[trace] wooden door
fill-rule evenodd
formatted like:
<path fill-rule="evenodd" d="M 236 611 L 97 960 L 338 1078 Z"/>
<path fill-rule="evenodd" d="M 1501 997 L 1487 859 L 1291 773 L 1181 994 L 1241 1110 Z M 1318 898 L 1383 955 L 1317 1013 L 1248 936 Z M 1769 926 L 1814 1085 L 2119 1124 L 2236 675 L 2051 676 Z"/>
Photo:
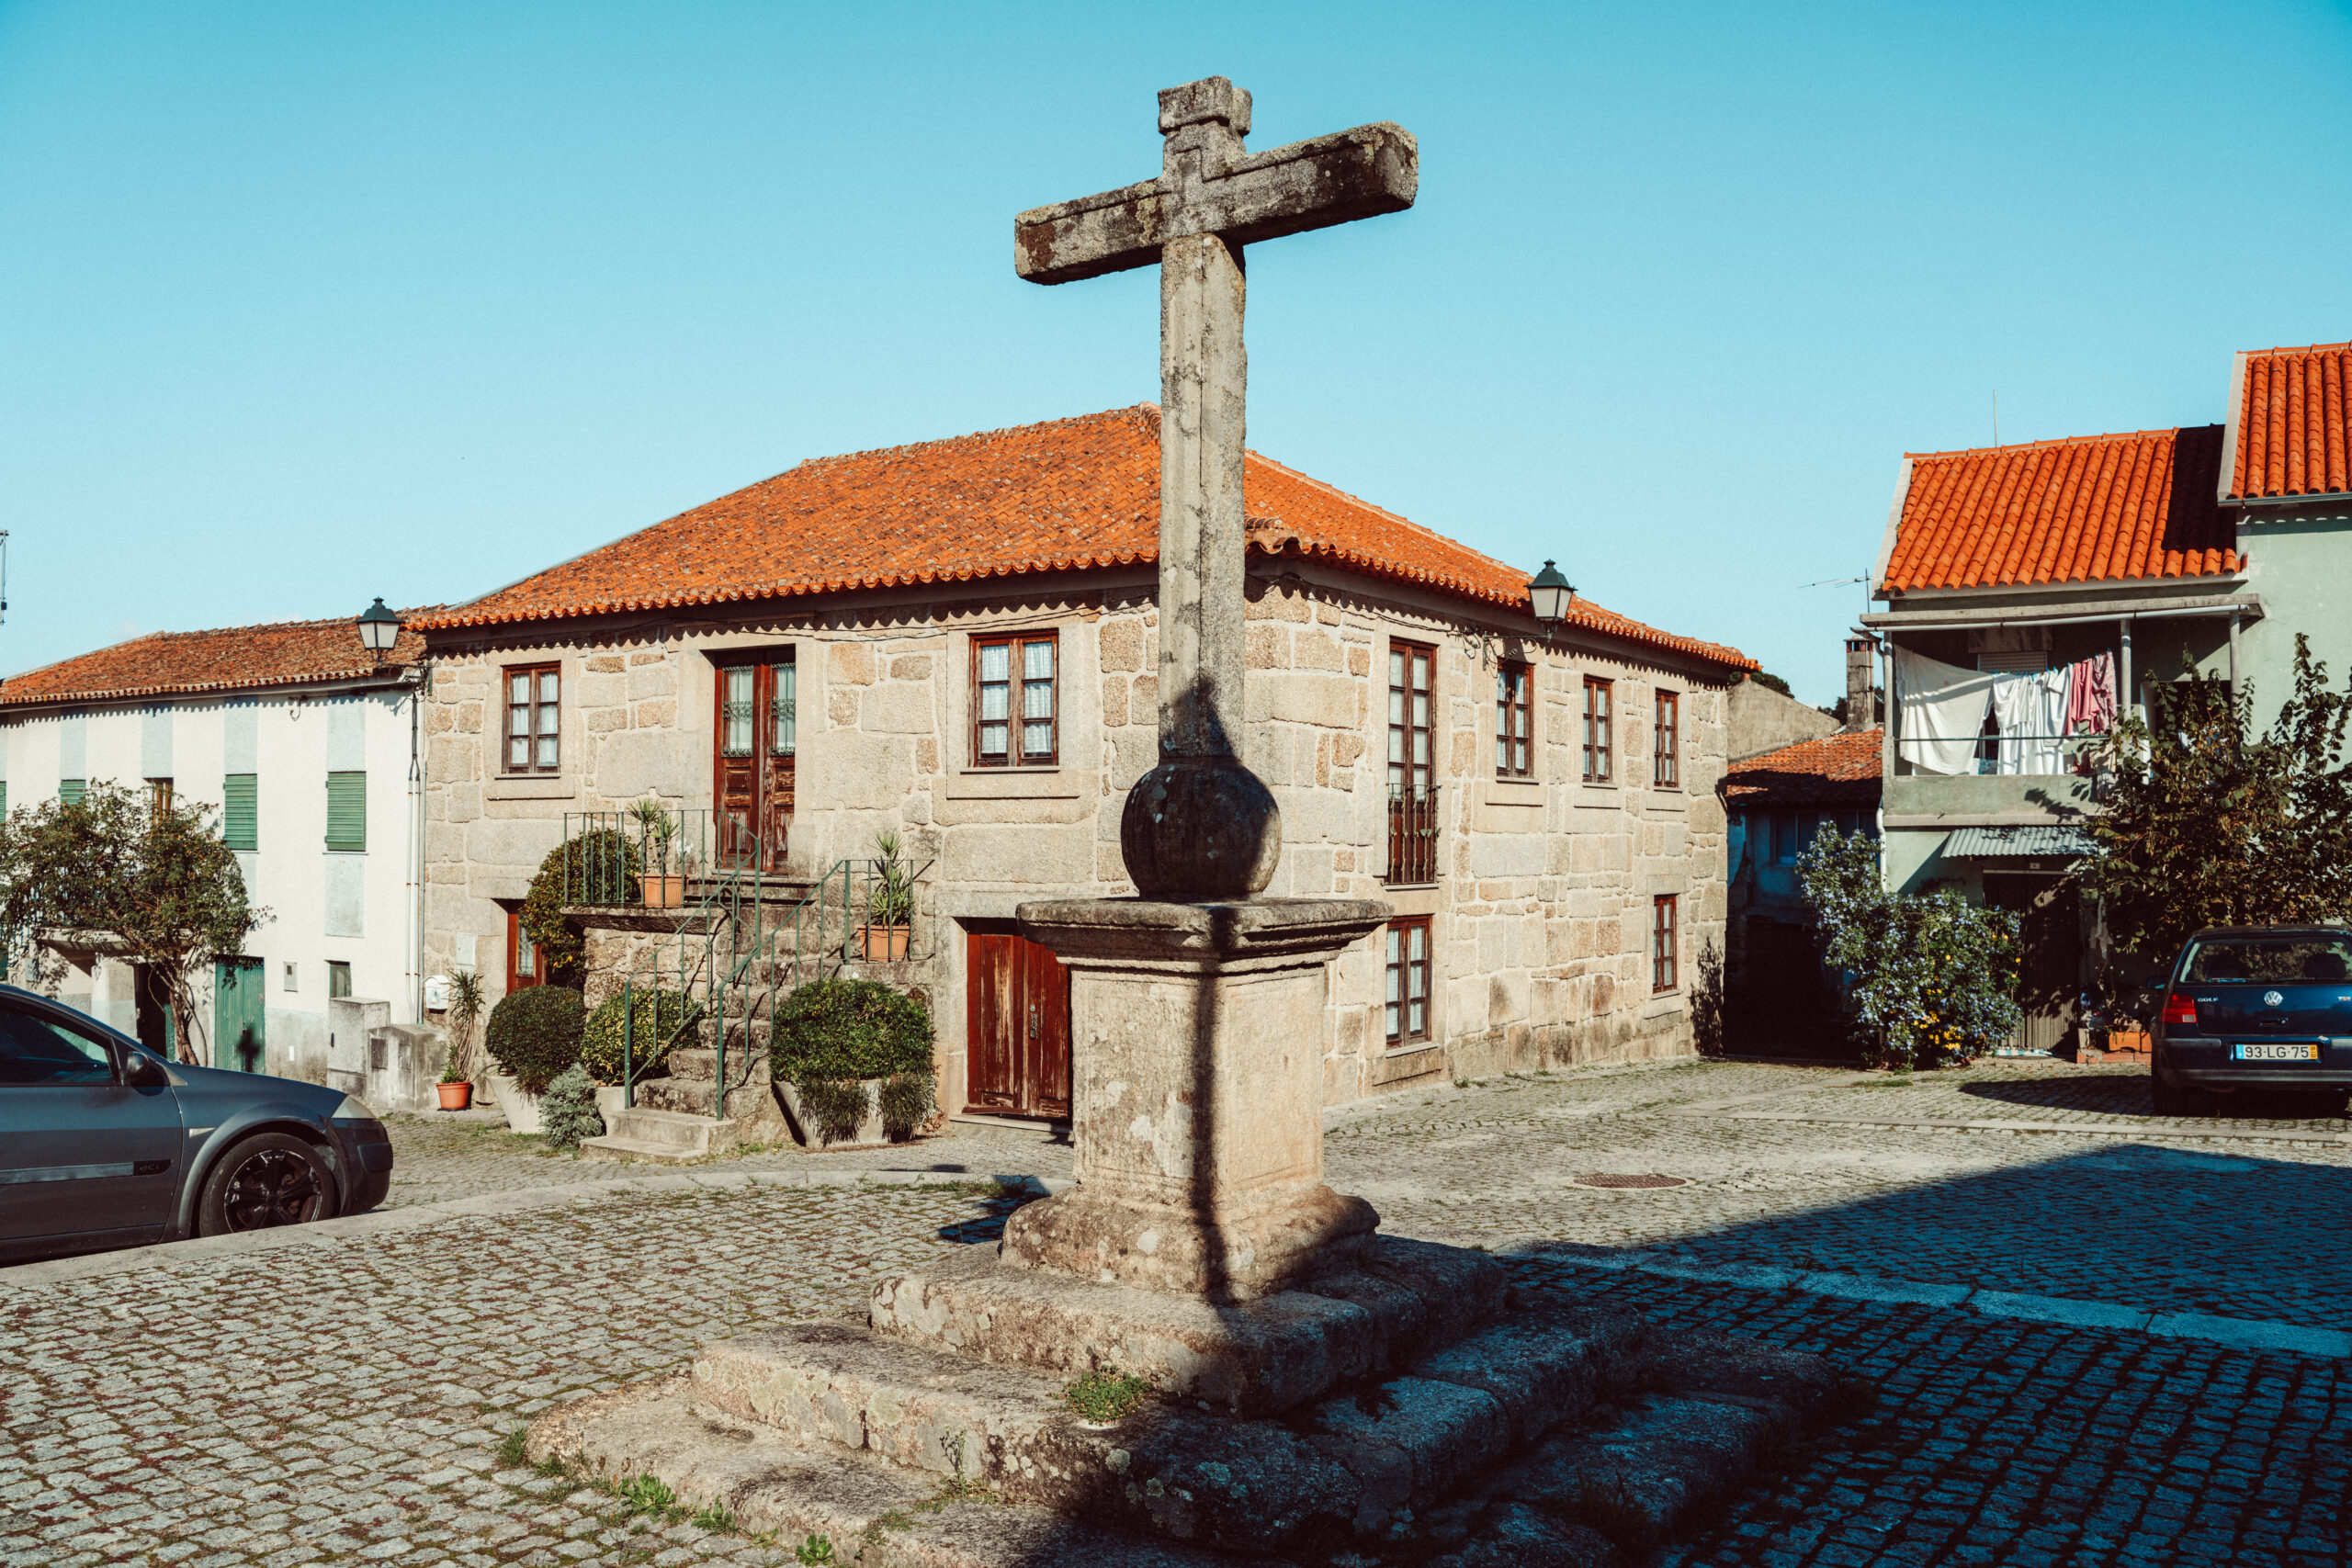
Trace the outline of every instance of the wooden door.
<path fill-rule="evenodd" d="M 2018 1001 L 2025 1016 L 2014 1049 L 2035 1054 L 2058 1051 L 2075 1027 L 2080 986 L 2079 887 L 2072 879 L 2048 874 L 1989 874 L 1985 876 L 1986 900 L 1992 906 L 2018 913 L 2021 917 Z"/>
<path fill-rule="evenodd" d="M 721 665 L 716 671 L 714 798 L 718 818 L 719 862 L 725 866 L 782 871 L 787 851 L 789 821 L 794 805 L 797 739 L 797 665 L 787 657 Z"/>
<path fill-rule="evenodd" d="M 216 958 L 214 977 L 215 994 L 214 1066 L 252 1073 L 263 1072 L 266 1065 L 265 1037 L 266 1002 L 263 959 L 252 957 Z"/>
<path fill-rule="evenodd" d="M 1026 941 L 1011 929 L 968 931 L 967 947 L 967 1111 L 1063 1120 L 1070 1115 L 1070 1004 L 1069 972 L 1048 948 Z"/>

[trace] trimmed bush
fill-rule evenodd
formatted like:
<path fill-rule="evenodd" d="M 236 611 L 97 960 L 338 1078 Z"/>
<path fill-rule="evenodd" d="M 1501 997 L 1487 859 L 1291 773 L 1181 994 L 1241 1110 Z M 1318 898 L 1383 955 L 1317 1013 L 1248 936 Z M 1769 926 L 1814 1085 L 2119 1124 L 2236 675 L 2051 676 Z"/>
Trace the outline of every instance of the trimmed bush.
<path fill-rule="evenodd" d="M 567 1152 L 576 1150 L 585 1139 L 602 1135 L 605 1129 L 595 1103 L 595 1087 L 583 1068 L 575 1063 L 549 1082 L 540 1100 L 541 1132 L 549 1148 Z"/>
<path fill-rule="evenodd" d="M 560 913 L 566 905 L 631 905 L 639 899 L 640 863 L 637 849 L 621 831 L 602 829 L 568 840 L 547 856 L 531 882 L 518 919 L 539 955 L 543 975 L 578 975 L 584 957 L 584 939 Z"/>
<path fill-rule="evenodd" d="M 875 981 L 830 979 L 800 987 L 780 1006 L 772 1030 L 771 1066 L 775 1077 L 792 1083 L 820 1143 L 834 1143 L 851 1137 L 874 1106 L 863 1080 L 881 1078 L 880 1105 L 888 1135 L 896 1142 L 909 1138 L 930 1111 L 933 1100 L 932 1019 L 924 1003 Z"/>
<path fill-rule="evenodd" d="M 628 1043 L 628 1060 L 631 1077 L 638 1081 L 661 1071 L 673 1047 L 670 1043 L 688 1019 L 695 1006 L 684 994 L 674 990 L 644 988 L 634 992 L 634 1025 Z M 623 996 L 616 993 L 586 1018 L 581 1039 L 580 1061 L 599 1082 L 611 1085 L 622 1083 L 624 1065 L 623 1022 L 627 1009 Z"/>
<path fill-rule="evenodd" d="M 505 1076 L 514 1078 L 527 1094 L 540 1095 L 560 1074 L 579 1063 L 585 1009 L 582 992 L 562 987 L 540 986 L 511 992 L 492 1009 L 486 1032 L 486 1049 Z"/>
<path fill-rule="evenodd" d="M 928 1009 L 920 1001 L 876 981 L 834 979 L 813 982 L 793 991 L 777 1011 L 772 1030 L 771 1062 L 773 1074 L 805 1090 L 809 1082 L 852 1080 L 918 1074 L 928 1077 L 932 1069 L 933 1027 Z"/>

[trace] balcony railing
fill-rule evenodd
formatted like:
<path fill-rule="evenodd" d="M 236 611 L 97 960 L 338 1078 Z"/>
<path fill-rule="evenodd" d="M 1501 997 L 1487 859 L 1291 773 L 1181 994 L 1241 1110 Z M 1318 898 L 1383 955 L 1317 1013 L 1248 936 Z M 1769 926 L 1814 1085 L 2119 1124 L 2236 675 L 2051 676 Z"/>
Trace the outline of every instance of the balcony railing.
<path fill-rule="evenodd" d="M 1392 886 L 1434 883 L 1437 879 L 1439 830 L 1438 787 L 1434 784 L 1416 788 L 1391 784 L 1387 801 L 1387 863 L 1385 881 Z"/>
<path fill-rule="evenodd" d="M 564 905 L 681 909 L 697 901 L 687 897 L 688 883 L 732 869 L 720 843 L 723 825 L 714 821 L 714 813 L 702 809 L 635 807 L 618 811 L 565 813 Z"/>

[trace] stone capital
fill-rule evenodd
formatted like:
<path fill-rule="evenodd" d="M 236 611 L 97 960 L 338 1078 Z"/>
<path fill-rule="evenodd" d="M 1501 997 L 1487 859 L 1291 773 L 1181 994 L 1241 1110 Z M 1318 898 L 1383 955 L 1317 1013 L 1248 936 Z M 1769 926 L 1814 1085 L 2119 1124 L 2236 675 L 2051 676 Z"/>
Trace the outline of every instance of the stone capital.
<path fill-rule="evenodd" d="M 1024 903 L 1015 910 L 1025 938 L 1050 948 L 1071 968 L 1148 968 L 1225 973 L 1261 968 L 1318 966 L 1392 918 L 1394 907 L 1381 900 L 1289 898 L 1180 903 L 1136 899 L 1062 900 Z"/>

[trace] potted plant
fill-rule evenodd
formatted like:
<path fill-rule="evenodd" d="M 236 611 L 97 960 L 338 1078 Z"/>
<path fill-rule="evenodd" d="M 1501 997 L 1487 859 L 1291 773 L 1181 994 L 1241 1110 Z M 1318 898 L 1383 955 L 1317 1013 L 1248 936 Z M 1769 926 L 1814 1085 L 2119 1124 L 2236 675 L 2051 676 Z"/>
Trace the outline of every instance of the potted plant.
<path fill-rule="evenodd" d="M 508 993 L 491 1012 L 486 1036 L 487 1051 L 503 1071 L 490 1077 L 494 1095 L 512 1132 L 536 1134 L 541 1131 L 538 1100 L 550 1081 L 579 1062 L 586 1011 L 582 992 L 563 987 L 539 986 Z"/>
<path fill-rule="evenodd" d="M 473 1086 L 459 1061 L 458 1050 L 454 1046 L 436 1086 L 440 1110 L 451 1111 L 463 1111 L 469 1108 Z"/>
<path fill-rule="evenodd" d="M 887 830 L 877 834 L 866 900 L 866 921 L 860 931 L 862 953 L 867 962 L 902 962 L 909 956 L 914 906 L 913 871 L 901 856 L 902 841 L 898 832 Z"/>
<path fill-rule="evenodd" d="M 771 1034 L 771 1073 L 797 1139 L 809 1148 L 856 1147 L 907 1141 L 928 1116 L 934 1104 L 932 1018 L 922 1001 L 875 981 L 832 978 L 800 986 L 778 1007 Z"/>
<path fill-rule="evenodd" d="M 656 798 L 650 795 L 630 805 L 628 813 L 638 828 L 645 873 L 640 879 L 644 906 L 656 908 L 676 908 L 684 906 L 687 878 L 683 852 L 678 856 L 676 872 L 673 872 L 673 846 L 683 822 Z"/>
<path fill-rule="evenodd" d="M 447 1015 L 454 1038 L 449 1059 L 460 1077 L 469 1081 L 476 1077 L 481 1065 L 474 1053 L 476 1026 L 487 1004 L 486 995 L 478 973 L 469 968 L 458 968 L 448 977 Z M 445 1071 L 444 1083 L 449 1081 Z"/>

